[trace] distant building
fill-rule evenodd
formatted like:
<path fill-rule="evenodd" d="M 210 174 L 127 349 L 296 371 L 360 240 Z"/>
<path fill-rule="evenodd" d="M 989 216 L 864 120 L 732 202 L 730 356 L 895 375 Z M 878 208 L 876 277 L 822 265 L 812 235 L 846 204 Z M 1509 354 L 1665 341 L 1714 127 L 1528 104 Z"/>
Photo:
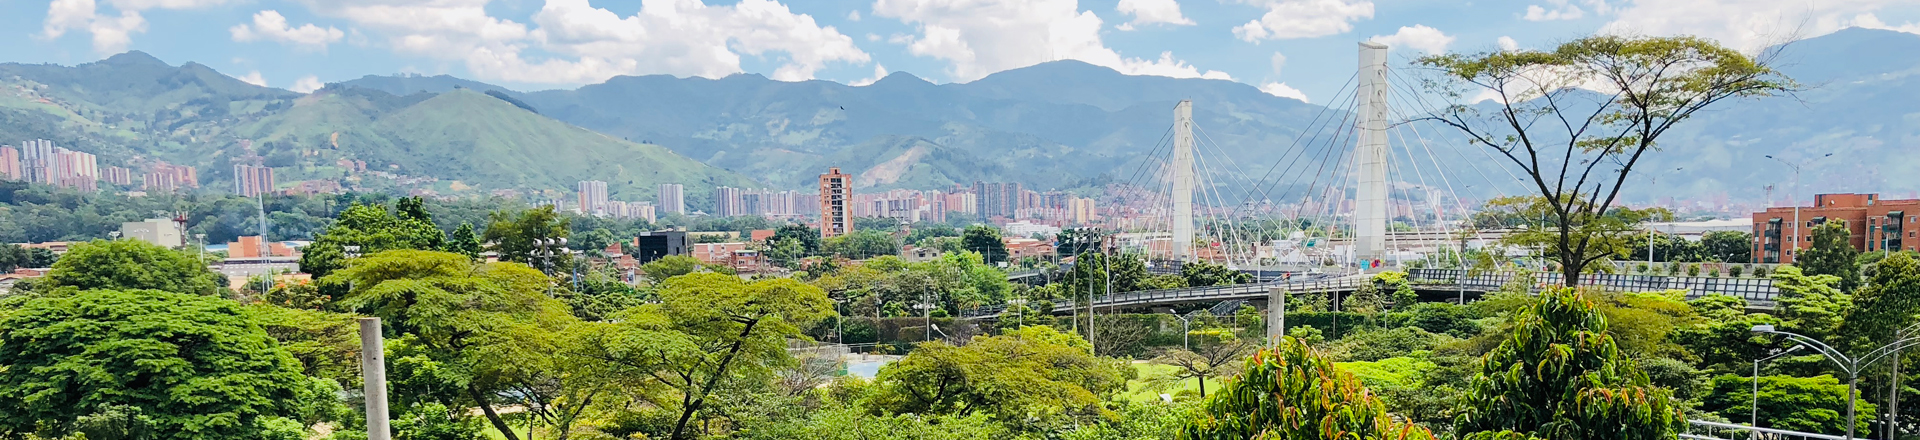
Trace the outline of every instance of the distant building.
<path fill-rule="evenodd" d="M 121 225 L 120 232 L 122 238 L 140 240 L 160 246 L 170 248 L 183 248 L 185 234 L 183 228 L 183 224 L 172 219 L 164 218 L 156 218 L 137 222 L 126 222 Z"/>
<path fill-rule="evenodd" d="M 54 158 L 57 154 L 56 149 L 51 141 L 45 140 L 29 140 L 23 142 L 21 148 L 21 173 L 23 180 L 34 183 L 53 184 L 53 178 L 52 174 Z"/>
<path fill-rule="evenodd" d="M 195 168 L 190 166 L 174 165 L 163 162 L 155 162 L 142 177 L 142 190 L 150 192 L 172 192 L 184 188 L 197 188 L 197 173 Z"/>
<path fill-rule="evenodd" d="M 329 180 L 308 180 L 299 182 L 286 191 L 288 194 L 301 195 L 328 194 L 338 194 L 346 192 L 337 181 Z"/>
<path fill-rule="evenodd" d="M 1080 198 L 1076 197 L 1068 200 L 1066 210 L 1065 220 L 1077 224 L 1090 224 L 1094 222 L 1097 217 L 1097 209 L 1094 199 L 1090 198 Z"/>
<path fill-rule="evenodd" d="M 716 188 L 715 199 L 715 215 L 721 217 L 729 217 L 745 215 L 747 208 L 744 189 L 723 186 Z"/>
<path fill-rule="evenodd" d="M 1796 261 L 1798 251 L 1812 247 L 1812 228 L 1828 222 L 1842 221 L 1851 232 L 1849 243 L 1856 249 L 1866 252 L 1889 250 L 1915 250 L 1920 248 L 1920 200 L 1881 200 L 1877 194 L 1818 194 L 1812 207 L 1799 207 L 1796 222 L 1796 207 L 1772 207 L 1752 215 L 1753 247 L 1753 262 L 1791 264 Z"/>
<path fill-rule="evenodd" d="M 657 208 L 661 213 L 686 214 L 685 206 L 684 187 L 680 184 L 660 184 L 658 187 L 657 202 L 658 200 Z"/>
<path fill-rule="evenodd" d="M 30 140 L 24 142 L 18 153 L 19 180 L 87 191 L 97 190 L 100 171 L 94 155 L 55 146 L 53 142 L 46 140 Z"/>
<path fill-rule="evenodd" d="M 649 232 L 642 232 L 634 241 L 634 250 L 633 255 L 641 265 L 670 255 L 690 255 L 692 244 L 687 233 L 683 231 L 653 231 Z"/>
<path fill-rule="evenodd" d="M 606 207 L 604 215 L 617 219 L 645 219 L 650 223 L 656 221 L 656 207 L 648 202 L 629 202 L 613 200 L 606 202 Z"/>
<path fill-rule="evenodd" d="M 975 213 L 983 218 L 1001 217 L 1015 218 L 1019 209 L 1023 207 L 1021 201 L 1025 192 L 1019 183 L 998 183 L 976 182 L 972 190 L 976 197 L 976 206 Z"/>
<path fill-rule="evenodd" d="M 608 200 L 607 182 L 602 181 L 591 180 L 577 182 L 577 200 L 579 212 L 585 215 L 606 215 Z"/>
<path fill-rule="evenodd" d="M 831 167 L 828 173 L 820 175 L 819 183 L 821 222 L 820 228 L 823 239 L 852 233 L 853 228 L 852 219 L 849 215 L 850 204 L 853 200 L 851 175 L 841 173 L 839 168 Z"/>
<path fill-rule="evenodd" d="M 1052 236 L 1061 233 L 1061 228 L 1044 224 L 1033 223 L 1026 221 L 1018 221 L 1008 223 L 1004 226 L 1005 236 L 1010 237 L 1030 237 L 1036 235 Z"/>
<path fill-rule="evenodd" d="M 21 159 L 19 150 L 10 146 L 0 145 L 0 179 L 9 180 L 25 180 L 21 166 Z"/>
<path fill-rule="evenodd" d="M 252 197 L 273 192 L 275 188 L 275 181 L 273 169 L 269 167 L 244 164 L 236 164 L 233 169 L 234 187 L 234 192 L 239 195 L 247 197 Z"/>
<path fill-rule="evenodd" d="M 260 259 L 266 257 L 290 257 L 295 256 L 294 250 L 281 242 L 267 242 L 260 236 L 242 236 L 237 238 L 238 241 L 228 243 L 228 259 Z M 262 255 L 263 250 L 267 255 Z"/>
<path fill-rule="evenodd" d="M 126 168 L 113 166 L 103 168 L 100 179 L 120 187 L 132 186 L 132 175 L 130 170 Z"/>

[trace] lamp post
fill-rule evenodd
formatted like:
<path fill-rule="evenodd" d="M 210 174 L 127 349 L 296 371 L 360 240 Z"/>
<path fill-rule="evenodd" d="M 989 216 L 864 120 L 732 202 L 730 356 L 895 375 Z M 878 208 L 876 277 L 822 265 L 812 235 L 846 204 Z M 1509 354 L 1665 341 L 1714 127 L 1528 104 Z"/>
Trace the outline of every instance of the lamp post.
<path fill-rule="evenodd" d="M 1920 337 L 1910 337 L 1899 339 L 1875 349 L 1859 357 L 1849 357 L 1824 343 L 1806 336 L 1788 332 L 1778 331 L 1771 325 L 1757 325 L 1752 328 L 1753 333 L 1764 333 L 1781 335 L 1807 346 L 1813 348 L 1837 365 L 1848 378 L 1847 410 L 1846 419 L 1846 439 L 1854 440 L 1857 378 L 1862 369 L 1894 355 L 1905 348 L 1920 344 Z"/>
<path fill-rule="evenodd" d="M 109 233 L 108 233 L 112 239 L 117 241 L 121 235 L 121 231 L 109 231 Z"/>
<path fill-rule="evenodd" d="M 931 302 L 927 301 L 923 295 L 923 301 L 914 305 L 913 307 L 922 311 L 925 318 L 926 328 L 925 342 L 930 342 L 933 329 L 931 322 L 931 317 L 930 313 L 934 306 Z"/>
<path fill-rule="evenodd" d="M 1190 324 L 1191 314 L 1185 315 L 1177 313 L 1173 313 L 1173 316 L 1181 320 L 1183 327 L 1183 350 L 1190 351 Z"/>
<path fill-rule="evenodd" d="M 1007 304 L 1012 307 L 1016 307 L 1017 324 L 1016 328 L 1020 327 L 1024 327 L 1024 314 L 1025 306 L 1028 302 L 1028 300 L 1024 298 L 1014 298 L 1008 300 Z"/>
<path fill-rule="evenodd" d="M 1766 158 L 1773 159 L 1782 163 L 1792 169 L 1794 173 L 1793 182 L 1793 193 L 1790 193 L 1790 198 L 1801 190 L 1799 177 L 1802 167 L 1811 164 L 1816 161 L 1832 156 L 1832 152 L 1821 156 L 1803 161 L 1797 164 L 1771 155 L 1765 155 Z M 1801 204 L 1794 200 L 1794 218 L 1792 250 L 1795 257 L 1793 261 L 1797 261 L 1797 251 L 1801 248 L 1802 238 L 1802 227 L 1800 216 Z"/>
<path fill-rule="evenodd" d="M 1753 361 L 1753 372 L 1752 379 L 1753 395 L 1750 419 L 1750 426 L 1757 428 L 1758 396 L 1758 389 L 1759 367 L 1761 363 L 1786 355 L 1805 347 L 1805 344 L 1794 346 L 1784 350 L 1780 350 L 1767 357 Z"/>

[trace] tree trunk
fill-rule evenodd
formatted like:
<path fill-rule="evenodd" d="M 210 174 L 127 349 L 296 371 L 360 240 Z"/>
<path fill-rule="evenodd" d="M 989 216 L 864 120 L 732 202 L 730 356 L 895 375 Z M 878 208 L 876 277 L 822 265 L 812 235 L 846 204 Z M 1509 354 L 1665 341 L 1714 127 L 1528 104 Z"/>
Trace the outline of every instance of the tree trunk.
<path fill-rule="evenodd" d="M 1205 378 L 1206 376 L 1202 375 L 1197 377 L 1198 381 L 1200 398 L 1204 399 L 1206 397 Z"/>
<path fill-rule="evenodd" d="M 467 389 L 470 397 L 474 399 L 477 405 L 496 430 L 497 430 L 508 440 L 518 440 L 517 436 L 507 424 L 500 417 L 486 400 L 480 390 L 472 384 L 468 384 Z M 532 416 L 529 409 L 528 415 L 530 421 Z"/>
<path fill-rule="evenodd" d="M 685 428 L 692 414 L 698 411 L 703 405 L 706 396 L 726 373 L 727 367 L 741 349 L 744 342 L 758 322 L 758 318 L 745 325 L 738 340 L 731 345 L 727 354 L 721 361 L 714 372 L 710 375 L 706 384 L 701 387 L 699 397 L 686 406 L 677 422 L 671 437 L 674 440 L 684 439 Z M 507 440 L 517 440 L 511 438 Z"/>

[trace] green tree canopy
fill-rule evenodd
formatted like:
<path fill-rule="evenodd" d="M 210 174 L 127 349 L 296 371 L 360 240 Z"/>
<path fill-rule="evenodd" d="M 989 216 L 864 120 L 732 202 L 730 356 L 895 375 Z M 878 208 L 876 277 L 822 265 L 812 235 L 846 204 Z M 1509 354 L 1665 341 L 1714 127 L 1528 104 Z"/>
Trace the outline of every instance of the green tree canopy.
<path fill-rule="evenodd" d="M 344 266 L 347 256 L 346 246 L 359 246 L 358 255 L 366 255 L 395 249 L 439 250 L 446 240 L 445 235 L 425 212 L 415 208 L 410 202 L 404 215 L 396 215 L 381 205 L 365 205 L 356 203 L 341 211 L 336 221 L 314 237 L 314 242 L 304 249 L 300 263 L 301 269 L 319 279 Z"/>
<path fill-rule="evenodd" d="M 1247 359 L 1241 374 L 1205 402 L 1200 417 L 1180 432 L 1181 440 L 1302 439 L 1413 440 L 1434 438 L 1429 429 L 1400 421 L 1388 413 L 1383 403 L 1351 374 L 1338 368 L 1324 356 L 1314 353 L 1301 342 L 1286 336 L 1272 350 L 1262 350 Z"/>
<path fill-rule="evenodd" d="M 1010 259 L 1010 254 L 1006 247 L 998 230 L 990 226 L 982 225 L 974 225 L 966 228 L 962 234 L 962 246 L 967 250 L 981 254 L 986 262 L 991 265 L 997 265 Z"/>
<path fill-rule="evenodd" d="M 417 342 L 428 359 L 451 366 L 463 374 L 459 389 L 493 424 L 508 439 L 516 438 L 492 406 L 498 392 L 512 387 L 523 363 L 517 356 L 543 356 L 554 351 L 550 336 L 577 322 L 564 304 L 545 295 L 551 279 L 521 263 L 479 263 L 459 254 L 431 251 L 393 250 L 350 260 L 347 266 L 328 276 L 333 283 L 352 286 L 351 292 L 338 303 L 345 309 L 382 318 L 384 326 Z"/>
<path fill-rule="evenodd" d="M 1779 291 L 1777 315 L 1788 330 L 1822 340 L 1837 336 L 1854 306 L 1853 297 L 1836 288 L 1841 279 L 1833 275 L 1806 275 L 1796 266 L 1781 266 L 1769 276 L 1774 280 L 1774 285 Z"/>
<path fill-rule="evenodd" d="M 300 388 L 306 385 L 299 363 L 269 337 L 236 303 L 214 297 L 156 290 L 90 290 L 71 295 L 34 299 L 0 322 L 0 438 L 19 438 L 27 433 L 55 439 L 82 430 L 87 423 L 111 422 L 146 432 L 141 438 L 188 439 L 253 439 L 286 438 L 288 423 L 296 439 L 303 428 L 283 418 L 295 414 Z"/>
<path fill-rule="evenodd" d="M 875 381 L 880 388 L 873 398 L 873 406 L 894 413 L 961 415 L 987 413 L 1003 423 L 1016 423 L 1057 414 L 1085 418 L 1109 415 L 1101 406 L 1102 396 L 1122 388 L 1132 370 L 1119 361 L 1093 356 L 1089 343 L 1075 335 L 1064 334 L 1044 326 L 1027 326 L 999 336 L 978 336 L 962 347 L 936 341 L 922 344 L 901 360 L 883 368 Z"/>
<path fill-rule="evenodd" d="M 1472 378 L 1463 413 L 1457 419 L 1455 432 L 1475 439 L 1514 433 L 1548 440 L 1597 439 L 1645 440 L 1673 438 L 1685 424 L 1684 415 L 1667 391 L 1650 385 L 1646 376 L 1616 347 L 1605 317 L 1592 302 L 1570 288 L 1545 293 L 1517 322 L 1510 336 L 1481 360 L 1480 371 Z"/>
<path fill-rule="evenodd" d="M 1830 275 L 1839 278 L 1838 286 L 1842 292 L 1851 292 L 1860 285 L 1859 268 L 1856 262 L 1859 252 L 1851 244 L 1852 233 L 1845 221 L 1836 220 L 1827 222 L 1813 228 L 1811 248 L 1800 250 L 1795 257 L 1795 265 L 1800 267 L 1808 275 Z"/>
<path fill-rule="evenodd" d="M 464 255 L 475 259 L 479 258 L 483 250 L 483 245 L 472 224 L 463 222 L 453 233 L 449 234 L 447 242 L 447 251 Z"/>
<path fill-rule="evenodd" d="M 1853 304 L 1852 313 L 1846 316 L 1843 332 L 1856 346 L 1867 347 L 1879 344 L 1870 342 L 1893 340 L 1894 332 L 1913 324 L 1920 315 L 1920 262 L 1904 253 L 1895 253 L 1876 264 L 1875 274 L 1867 285 L 1857 290 L 1852 298 Z"/>
<path fill-rule="evenodd" d="M 1847 384 L 1833 377 L 1824 375 L 1819 377 L 1765 376 L 1759 378 L 1759 408 L 1758 415 L 1760 426 L 1768 428 L 1836 435 L 1846 434 Z M 1725 418 L 1744 422 L 1754 416 L 1752 378 L 1729 374 L 1713 377 L 1711 391 L 1701 402 L 1700 410 L 1716 413 Z M 1860 398 L 1856 403 L 1856 431 L 1870 433 L 1876 413 L 1876 406 Z"/>
<path fill-rule="evenodd" d="M 1221 265 L 1198 261 L 1184 264 L 1181 268 L 1181 276 L 1185 278 L 1187 286 L 1201 287 L 1206 286 L 1225 286 L 1251 283 L 1254 279 L 1253 275 L 1228 268 Z"/>
<path fill-rule="evenodd" d="M 569 234 L 569 219 L 560 215 L 550 204 L 535 208 L 516 212 L 496 211 L 489 216 L 489 224 L 482 239 L 491 244 L 491 250 L 497 252 L 501 261 L 523 262 L 531 264 L 535 262 L 536 240 L 566 238 Z M 554 264 L 558 267 L 565 266 L 557 260 Z"/>
<path fill-rule="evenodd" d="M 898 255 L 900 247 L 889 233 L 877 230 L 856 230 L 851 233 L 826 239 L 822 245 L 823 253 L 831 254 L 854 260 L 861 260 L 884 256 Z"/>
<path fill-rule="evenodd" d="M 221 277 L 209 270 L 205 264 L 192 255 L 168 249 L 142 241 L 141 240 L 97 240 L 75 246 L 55 264 L 47 276 L 45 285 L 52 288 L 72 287 L 81 290 L 105 289 L 114 290 L 155 290 L 198 295 L 216 295 L 223 285 Z"/>

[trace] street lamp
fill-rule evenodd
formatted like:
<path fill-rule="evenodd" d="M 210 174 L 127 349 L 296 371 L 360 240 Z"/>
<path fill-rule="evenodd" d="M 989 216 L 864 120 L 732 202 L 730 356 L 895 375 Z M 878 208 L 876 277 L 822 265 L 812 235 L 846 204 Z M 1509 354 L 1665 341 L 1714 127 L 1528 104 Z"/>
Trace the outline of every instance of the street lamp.
<path fill-rule="evenodd" d="M 1184 315 L 1173 312 L 1173 316 L 1181 320 L 1183 327 L 1183 349 L 1187 351 L 1191 351 L 1190 344 L 1190 321 L 1193 313 L 1199 312 L 1197 311 Z"/>
<path fill-rule="evenodd" d="M 1875 349 L 1859 357 L 1849 357 L 1824 343 L 1806 336 L 1788 332 L 1777 331 L 1773 325 L 1757 325 L 1751 328 L 1754 333 L 1767 333 L 1781 335 L 1800 343 L 1805 346 L 1812 347 L 1838 366 L 1848 376 L 1848 384 L 1846 426 L 1846 439 L 1850 440 L 1854 439 L 1857 377 L 1862 370 L 1876 362 L 1890 357 L 1905 348 L 1920 344 L 1920 338 L 1914 337 L 1903 338 Z"/>
<path fill-rule="evenodd" d="M 929 301 L 925 301 L 926 297 L 923 297 L 923 302 L 914 304 L 914 308 L 923 311 L 923 316 L 925 317 L 926 331 L 925 341 L 930 342 L 933 329 L 930 312 L 935 306 Z"/>
<path fill-rule="evenodd" d="M 109 231 L 109 233 L 108 233 L 112 239 L 117 241 L 120 236 L 121 236 L 121 232 L 119 231 Z"/>
<path fill-rule="evenodd" d="M 1801 190 L 1799 177 L 1802 167 L 1811 164 L 1816 161 L 1832 156 L 1831 152 L 1818 157 L 1802 161 L 1799 165 L 1771 155 L 1765 155 L 1766 158 L 1773 159 L 1786 165 L 1794 171 L 1793 184 L 1793 193 L 1797 193 Z M 1794 218 L 1792 251 L 1797 262 L 1797 251 L 1801 248 L 1802 238 L 1802 226 L 1800 216 L 1801 204 L 1794 200 Z M 1790 193 L 1790 199 L 1795 194 Z"/>
<path fill-rule="evenodd" d="M 1753 373 L 1752 377 L 1753 387 L 1753 398 L 1751 408 L 1752 412 L 1750 416 L 1750 426 L 1758 428 L 1757 420 L 1759 367 L 1761 363 L 1786 355 L 1805 347 L 1803 344 L 1794 346 L 1784 350 L 1779 350 L 1767 357 L 1753 361 Z"/>
<path fill-rule="evenodd" d="M 1023 298 L 1015 298 L 1007 300 L 1007 304 L 1011 307 L 1016 307 L 1017 327 L 1024 327 L 1024 314 L 1025 306 L 1028 302 L 1028 300 Z"/>

